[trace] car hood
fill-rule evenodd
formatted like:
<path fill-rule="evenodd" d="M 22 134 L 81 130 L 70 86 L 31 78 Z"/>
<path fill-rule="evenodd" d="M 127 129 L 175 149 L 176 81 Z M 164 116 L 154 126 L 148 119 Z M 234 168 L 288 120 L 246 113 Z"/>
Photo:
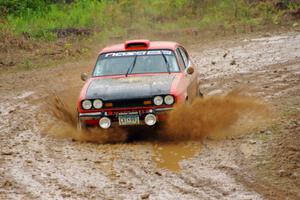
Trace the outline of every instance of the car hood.
<path fill-rule="evenodd" d="M 169 94 L 172 83 L 176 75 L 172 74 L 165 74 L 161 75 L 137 76 L 132 77 L 112 78 L 101 78 L 92 80 L 88 87 L 86 94 L 86 99 L 95 99 L 99 98 L 105 101 L 112 100 L 132 99 L 143 98 L 147 98 L 152 97 L 156 95 Z"/>

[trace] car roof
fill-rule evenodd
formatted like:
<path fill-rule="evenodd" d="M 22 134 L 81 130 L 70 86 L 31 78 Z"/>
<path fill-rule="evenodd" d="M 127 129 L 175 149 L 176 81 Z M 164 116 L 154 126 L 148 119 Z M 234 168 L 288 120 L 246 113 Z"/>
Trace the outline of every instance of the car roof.
<path fill-rule="evenodd" d="M 99 54 L 111 52 L 123 51 L 142 50 L 146 50 L 165 49 L 176 50 L 176 48 L 180 45 L 176 42 L 168 41 L 158 41 L 140 40 L 129 40 L 122 43 L 109 46 L 108 46 L 101 50 Z M 129 47 L 126 45 L 130 45 L 133 44 L 143 44 L 146 46 L 138 47 Z"/>

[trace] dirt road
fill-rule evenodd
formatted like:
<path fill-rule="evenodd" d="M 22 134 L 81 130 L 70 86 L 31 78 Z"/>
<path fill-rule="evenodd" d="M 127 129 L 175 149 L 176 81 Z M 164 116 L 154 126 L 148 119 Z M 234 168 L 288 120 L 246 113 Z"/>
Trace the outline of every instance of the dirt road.
<path fill-rule="evenodd" d="M 244 134 L 237 137 L 218 140 L 208 139 L 180 142 L 165 142 L 138 135 L 133 137 L 132 141 L 113 144 L 102 144 L 75 142 L 69 139 L 58 139 L 47 135 L 45 129 L 50 123 L 57 122 L 45 107 L 55 92 L 74 104 L 79 90 L 83 83 L 78 79 L 81 72 L 87 71 L 87 66 L 92 66 L 94 61 L 71 63 L 56 67 L 23 72 L 0 73 L 0 199 L 300 199 L 300 140 L 299 136 L 300 102 L 300 32 L 295 32 L 250 36 L 241 36 L 235 39 L 215 41 L 191 46 L 192 56 L 200 71 L 203 93 L 207 95 L 221 95 L 242 86 L 248 95 L 263 100 L 269 104 L 274 112 L 274 119 L 271 125 L 253 130 L 248 134 Z"/>

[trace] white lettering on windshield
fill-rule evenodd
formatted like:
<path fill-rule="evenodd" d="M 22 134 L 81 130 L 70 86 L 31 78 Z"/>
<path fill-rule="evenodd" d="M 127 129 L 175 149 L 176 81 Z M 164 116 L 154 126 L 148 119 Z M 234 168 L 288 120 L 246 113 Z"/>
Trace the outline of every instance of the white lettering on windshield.
<path fill-rule="evenodd" d="M 172 55 L 172 51 L 166 50 L 155 50 L 151 51 L 137 51 L 121 52 L 117 52 L 109 53 L 105 54 L 106 59 L 108 57 L 121 57 L 130 56 L 134 56 L 139 55 L 137 56 L 150 55 L 162 55 L 160 54 L 168 55 Z"/>

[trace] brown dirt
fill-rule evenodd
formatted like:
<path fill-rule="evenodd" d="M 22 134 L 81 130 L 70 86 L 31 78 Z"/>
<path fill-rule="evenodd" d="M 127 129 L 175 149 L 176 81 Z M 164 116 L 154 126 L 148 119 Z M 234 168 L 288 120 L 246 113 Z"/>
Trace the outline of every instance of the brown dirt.
<path fill-rule="evenodd" d="M 50 66 L 56 63 L 61 63 L 66 61 L 64 60 L 74 60 L 78 59 L 84 55 L 86 56 L 91 54 L 91 50 L 88 44 L 81 40 L 73 39 L 77 37 L 69 38 L 61 38 L 56 41 L 50 42 L 49 40 L 48 42 L 40 40 L 33 40 L 25 33 L 19 36 L 15 36 L 14 34 L 9 31 L 2 30 L 0 33 L 0 67 L 1 71 L 15 69 L 29 70 L 46 66 Z M 83 29 L 78 31 L 84 35 L 88 35 Z M 61 32 L 57 34 L 64 34 L 62 29 Z"/>
<path fill-rule="evenodd" d="M 85 135 L 74 131 L 74 109 L 75 100 L 83 83 L 79 79 L 80 72 L 91 70 L 85 66 L 93 66 L 94 60 L 69 63 L 55 67 L 8 73 L 0 70 L 0 199 L 151 199 L 299 199 L 300 168 L 299 163 L 299 145 L 300 44 L 300 32 L 286 32 L 288 33 L 246 36 L 191 45 L 192 56 L 198 67 L 203 91 L 207 98 L 195 101 L 192 105 L 181 105 L 172 113 L 168 126 L 158 130 L 130 130 L 127 138 L 127 130 L 115 130 L 105 133 L 96 131 Z M 160 130 L 173 139 L 171 143 L 161 139 Z M 243 87 L 243 94 L 227 94 L 235 89 Z M 189 118 L 178 117 L 184 112 L 189 114 Z M 217 140 L 213 139 L 219 135 L 228 137 Z M 78 141 L 71 141 L 75 134 Z M 235 65 L 231 65 L 232 60 L 235 60 Z M 51 124 L 50 130 L 45 130 Z M 82 142 L 91 141 L 99 143 Z"/>

